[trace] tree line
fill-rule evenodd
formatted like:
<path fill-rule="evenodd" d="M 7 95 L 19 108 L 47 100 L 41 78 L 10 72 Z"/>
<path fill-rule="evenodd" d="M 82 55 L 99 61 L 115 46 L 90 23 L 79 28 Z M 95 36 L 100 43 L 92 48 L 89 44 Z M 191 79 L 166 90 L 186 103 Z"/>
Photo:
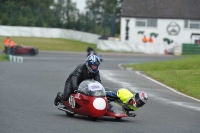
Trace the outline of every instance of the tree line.
<path fill-rule="evenodd" d="M 1 0 L 0 5 L 0 14 L 1 18 L 0 21 L 0 25 L 17 26 L 45 27 L 70 29 L 87 32 L 98 34 L 105 36 L 114 36 L 120 33 L 120 24 L 121 8 L 123 0 L 86 0 L 86 7 L 84 12 L 80 12 L 76 7 L 76 3 L 71 0 L 19 0 L 21 1 L 15 0 Z"/>

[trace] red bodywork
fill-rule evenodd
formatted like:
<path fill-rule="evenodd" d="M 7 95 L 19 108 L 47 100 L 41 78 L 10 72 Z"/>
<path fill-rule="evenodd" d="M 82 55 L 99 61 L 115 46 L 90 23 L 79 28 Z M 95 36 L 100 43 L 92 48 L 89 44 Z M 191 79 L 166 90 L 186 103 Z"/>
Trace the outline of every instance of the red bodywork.
<path fill-rule="evenodd" d="M 97 81 L 90 79 L 92 80 L 85 80 L 81 82 L 76 93 L 77 94 L 71 94 L 67 101 L 61 104 L 65 106 L 64 107 L 60 107 L 57 109 L 64 111 L 65 111 L 68 116 L 72 116 L 75 114 L 79 114 L 85 116 L 87 116 L 92 119 L 95 120 L 104 116 L 109 116 L 114 117 L 117 119 L 119 119 L 123 117 L 127 117 L 126 112 L 123 107 L 119 102 L 115 101 L 111 101 L 106 98 L 105 90 L 103 86 Z"/>
<path fill-rule="evenodd" d="M 122 118 L 123 117 L 127 117 L 127 116 L 126 112 L 122 106 L 122 105 L 115 101 L 109 101 L 108 103 L 108 107 L 106 112 L 105 115 L 106 116 L 114 117 L 118 119 Z"/>
<path fill-rule="evenodd" d="M 14 51 L 14 53 L 15 55 L 24 54 L 37 55 L 38 53 L 38 49 L 34 47 L 30 46 L 15 46 Z"/>
<path fill-rule="evenodd" d="M 127 115 L 121 105 L 120 105 L 115 102 L 106 102 L 108 101 L 106 97 L 97 97 L 87 96 L 83 94 L 79 93 L 75 93 L 77 94 L 71 94 L 71 95 L 68 101 L 64 102 L 64 106 L 68 109 L 76 114 L 84 115 L 85 116 L 89 116 L 95 118 L 100 118 L 104 116 L 108 116 L 113 117 L 117 119 L 119 119 L 123 117 L 127 117 Z M 95 108 L 93 103 L 96 98 L 102 98 L 105 102 L 106 103 L 105 108 L 100 110 Z M 72 102 L 73 101 L 75 102 Z"/>
<path fill-rule="evenodd" d="M 99 118 L 104 116 L 106 112 L 107 108 L 107 101 L 106 97 L 97 97 L 87 96 L 80 93 L 75 93 L 77 94 L 72 94 L 69 99 L 68 101 L 64 102 L 64 104 L 67 108 L 68 109 L 72 111 L 76 114 L 84 115 L 85 116 L 95 117 Z M 94 100 L 98 98 L 100 98 L 105 101 L 105 108 L 103 109 L 96 109 L 94 106 Z M 74 99 L 75 103 L 76 104 L 72 105 L 72 99 Z"/>
<path fill-rule="evenodd" d="M 115 114 L 117 113 L 107 111 L 105 114 L 105 116 L 109 116 L 117 118 L 127 117 L 127 115 L 125 113 L 121 114 Z"/>

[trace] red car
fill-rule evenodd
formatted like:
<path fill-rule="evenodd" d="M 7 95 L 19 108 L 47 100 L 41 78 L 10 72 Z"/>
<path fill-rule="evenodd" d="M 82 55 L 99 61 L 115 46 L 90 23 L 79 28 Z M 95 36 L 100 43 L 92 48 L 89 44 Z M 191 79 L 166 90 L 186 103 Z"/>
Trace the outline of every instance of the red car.
<path fill-rule="evenodd" d="M 14 47 L 14 55 L 26 55 L 24 54 L 29 55 L 37 55 L 39 51 L 37 48 L 30 46 L 28 46 L 18 45 Z"/>

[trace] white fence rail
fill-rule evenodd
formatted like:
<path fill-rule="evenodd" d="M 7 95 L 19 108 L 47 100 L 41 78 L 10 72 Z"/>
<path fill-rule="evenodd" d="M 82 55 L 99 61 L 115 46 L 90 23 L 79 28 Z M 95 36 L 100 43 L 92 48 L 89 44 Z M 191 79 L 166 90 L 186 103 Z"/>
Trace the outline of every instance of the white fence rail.
<path fill-rule="evenodd" d="M 75 40 L 91 43 L 96 44 L 98 39 L 100 36 L 96 34 L 87 33 L 78 31 L 65 29 L 53 28 L 48 28 L 36 27 L 32 27 L 14 26 L 0 26 L 0 36 L 15 36 L 32 37 L 36 37 L 53 38 L 61 38 Z"/>
<path fill-rule="evenodd" d="M 109 50 L 123 52 L 137 52 L 149 54 L 165 54 L 165 51 L 174 49 L 174 45 L 171 45 L 170 47 L 165 44 L 163 44 L 141 43 L 139 44 L 131 42 L 113 41 L 109 40 L 99 40 L 100 35 L 88 33 L 72 30 L 63 29 L 55 28 L 48 28 L 32 27 L 12 26 L 1 26 L 0 24 L 0 36 L 16 36 L 31 37 L 35 37 L 54 38 L 60 38 L 76 40 L 80 41 L 85 42 L 96 44 L 98 49 L 103 50 Z M 178 51 L 177 49 L 175 50 L 177 54 L 180 54 L 180 48 Z"/>

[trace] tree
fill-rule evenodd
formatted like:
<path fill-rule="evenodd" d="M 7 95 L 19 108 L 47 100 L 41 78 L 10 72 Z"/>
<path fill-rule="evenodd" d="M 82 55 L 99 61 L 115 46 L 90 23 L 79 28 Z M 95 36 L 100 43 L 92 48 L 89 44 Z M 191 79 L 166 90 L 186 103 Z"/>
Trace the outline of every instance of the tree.
<path fill-rule="evenodd" d="M 112 27 L 113 21 L 114 19 L 114 25 L 117 25 L 117 30 L 118 34 L 120 31 L 119 31 L 121 11 L 122 0 L 86 0 L 86 2 L 87 8 L 90 13 L 89 18 L 94 21 L 94 25 L 96 25 L 96 24 L 102 27 L 101 29 L 104 29 L 100 32 L 104 35 L 109 33 L 106 33 L 106 31 Z"/>
<path fill-rule="evenodd" d="M 49 8 L 50 6 L 53 2 L 52 0 L 43 0 L 42 2 L 39 0 L 22 0 L 18 1 L 14 0 L 3 0 L 5 1 L 1 1 L 0 8 L 0 10 L 4 12 L 1 12 L 0 11 L 0 15 L 3 16 L 0 22 L 1 25 L 5 25 L 22 26 L 33 26 L 48 27 L 55 26 L 55 21 L 56 21 L 54 12 Z"/>
<path fill-rule="evenodd" d="M 51 27 L 64 28 L 73 29 L 77 30 L 90 32 L 109 36 L 116 31 L 117 35 L 120 31 L 120 20 L 122 0 L 86 0 L 87 9 L 85 13 L 79 13 L 79 11 L 76 7 L 76 3 L 71 0 L 22 0 L 18 1 L 14 0 L 1 0 L 0 5 L 0 15 L 1 17 L 0 21 L 0 25 L 24 26 L 45 27 Z"/>
<path fill-rule="evenodd" d="M 60 24 L 69 29 L 76 29 L 76 23 L 78 20 L 79 11 L 76 7 L 76 2 L 72 2 L 71 0 L 59 0 L 61 1 L 57 1 L 57 3 L 54 3 L 53 8 L 53 9 L 56 13 L 58 17 L 57 18 L 59 22 L 59 24 Z"/>

